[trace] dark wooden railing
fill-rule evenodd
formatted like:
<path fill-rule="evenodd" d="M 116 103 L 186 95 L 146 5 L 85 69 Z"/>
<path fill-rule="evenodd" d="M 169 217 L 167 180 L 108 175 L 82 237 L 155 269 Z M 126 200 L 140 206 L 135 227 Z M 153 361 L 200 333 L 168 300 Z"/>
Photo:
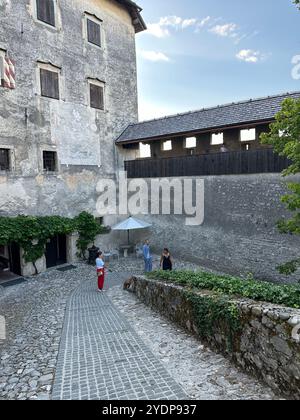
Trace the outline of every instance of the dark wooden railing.
<path fill-rule="evenodd" d="M 290 162 L 287 159 L 276 154 L 270 149 L 262 149 L 260 150 L 222 153 L 168 158 L 144 159 L 125 162 L 125 169 L 128 174 L 128 178 L 153 178 L 191 176 L 226 175 L 243 174 L 274 173 L 278 173 L 287 168 Z"/>

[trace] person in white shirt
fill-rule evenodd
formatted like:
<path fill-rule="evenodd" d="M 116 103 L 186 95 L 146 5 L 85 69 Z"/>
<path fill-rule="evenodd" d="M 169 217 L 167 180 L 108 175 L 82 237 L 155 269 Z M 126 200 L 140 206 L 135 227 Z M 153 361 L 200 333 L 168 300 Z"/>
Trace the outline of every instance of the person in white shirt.
<path fill-rule="evenodd" d="M 101 292 L 103 291 L 105 279 L 105 263 L 103 257 L 103 253 L 101 252 L 99 252 L 96 261 L 97 272 L 98 282 L 98 291 Z"/>

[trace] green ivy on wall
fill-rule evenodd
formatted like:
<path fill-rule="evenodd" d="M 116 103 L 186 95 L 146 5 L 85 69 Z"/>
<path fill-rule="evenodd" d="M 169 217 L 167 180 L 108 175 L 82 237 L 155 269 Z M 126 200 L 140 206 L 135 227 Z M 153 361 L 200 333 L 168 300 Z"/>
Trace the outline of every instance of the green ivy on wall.
<path fill-rule="evenodd" d="M 186 298 L 192 303 L 193 315 L 199 335 L 203 339 L 208 340 L 217 332 L 216 327 L 223 325 L 222 332 L 226 331 L 227 340 L 226 345 L 228 351 L 232 351 L 234 344 L 234 337 L 241 329 L 241 322 L 239 312 L 237 307 L 233 302 L 232 304 L 227 296 L 219 294 L 212 296 L 204 296 L 198 295 L 194 292 L 190 291 L 186 291 L 185 294 Z"/>
<path fill-rule="evenodd" d="M 44 255 L 46 246 L 48 240 L 57 235 L 62 234 L 66 235 L 78 231 L 79 235 L 77 246 L 80 251 L 80 255 L 84 256 L 86 250 L 89 243 L 93 242 L 98 234 L 107 233 L 107 228 L 101 226 L 91 214 L 84 212 L 72 219 L 58 216 L 54 216 L 38 217 L 32 216 L 0 217 L 0 245 L 5 245 L 15 242 L 24 250 L 24 259 L 26 263 L 33 263 L 37 274 L 36 261 Z"/>

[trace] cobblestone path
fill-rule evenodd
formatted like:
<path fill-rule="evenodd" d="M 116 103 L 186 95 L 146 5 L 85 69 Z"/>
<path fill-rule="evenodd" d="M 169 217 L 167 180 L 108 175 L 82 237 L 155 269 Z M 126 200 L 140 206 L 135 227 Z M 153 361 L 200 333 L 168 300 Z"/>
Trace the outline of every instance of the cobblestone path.
<path fill-rule="evenodd" d="M 108 290 L 108 295 L 116 306 L 124 315 L 138 334 L 155 356 L 166 368 L 170 374 L 184 390 L 191 400 L 277 400 L 281 396 L 276 396 L 269 387 L 238 369 L 227 359 L 202 345 L 199 340 L 145 305 L 136 299 L 135 295 L 124 291 L 119 287 L 113 287 Z"/>
<path fill-rule="evenodd" d="M 123 315 L 119 312 L 106 294 L 97 293 L 95 287 L 95 281 L 88 280 L 80 285 L 72 295 L 67 305 L 63 331 L 58 358 L 52 397 L 53 399 L 126 400 L 135 400 L 186 399 L 187 397 L 183 390 L 170 375 L 161 362 L 157 360 Z M 120 280 L 120 274 L 110 274 L 108 281 L 113 282 L 113 277 L 117 276 Z"/>

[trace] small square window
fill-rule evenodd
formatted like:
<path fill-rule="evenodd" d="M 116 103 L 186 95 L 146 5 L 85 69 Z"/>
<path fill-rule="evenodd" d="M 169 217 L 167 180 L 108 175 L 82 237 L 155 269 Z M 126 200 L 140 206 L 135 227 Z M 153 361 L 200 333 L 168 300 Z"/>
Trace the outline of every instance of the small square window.
<path fill-rule="evenodd" d="M 0 151 L 0 171 L 9 171 L 10 169 L 10 151 L 9 149 L 5 149 L 1 148 Z"/>
<path fill-rule="evenodd" d="M 146 144 L 140 143 L 140 158 L 150 158 L 151 156 L 151 148 L 150 144 Z"/>
<path fill-rule="evenodd" d="M 196 137 L 188 137 L 187 139 L 186 137 L 185 144 L 185 148 L 190 149 L 196 148 L 197 144 L 197 140 Z"/>
<path fill-rule="evenodd" d="M 240 131 L 240 138 L 242 142 L 256 141 L 256 129 L 254 128 L 252 129 L 244 129 Z"/>
<path fill-rule="evenodd" d="M 88 18 L 87 18 L 86 22 L 87 26 L 87 39 L 89 43 L 96 45 L 100 47 L 101 47 L 101 27 L 100 22 L 97 22 Z"/>
<path fill-rule="evenodd" d="M 41 92 L 41 96 L 50 98 L 55 99 L 60 99 L 59 82 L 59 72 L 57 71 L 52 71 L 47 69 L 41 68 L 40 69 L 40 80 Z"/>
<path fill-rule="evenodd" d="M 105 106 L 104 103 L 104 85 L 89 82 L 90 88 L 90 104 L 91 108 L 98 109 L 103 111 Z"/>
<path fill-rule="evenodd" d="M 172 149 L 172 142 L 173 141 L 169 140 L 164 142 L 163 143 L 162 147 L 163 151 L 171 151 Z"/>
<path fill-rule="evenodd" d="M 49 172 L 56 172 L 57 170 L 57 154 L 56 152 L 48 151 L 43 151 L 43 167 L 44 171 Z"/>
<path fill-rule="evenodd" d="M 37 19 L 40 21 L 50 25 L 54 27 L 56 26 L 55 17 L 55 5 L 54 0 L 36 0 L 37 12 Z"/>
<path fill-rule="evenodd" d="M 221 133 L 216 133 L 212 134 L 211 141 L 211 145 L 223 145 L 224 143 L 224 134 L 223 132 Z"/>

